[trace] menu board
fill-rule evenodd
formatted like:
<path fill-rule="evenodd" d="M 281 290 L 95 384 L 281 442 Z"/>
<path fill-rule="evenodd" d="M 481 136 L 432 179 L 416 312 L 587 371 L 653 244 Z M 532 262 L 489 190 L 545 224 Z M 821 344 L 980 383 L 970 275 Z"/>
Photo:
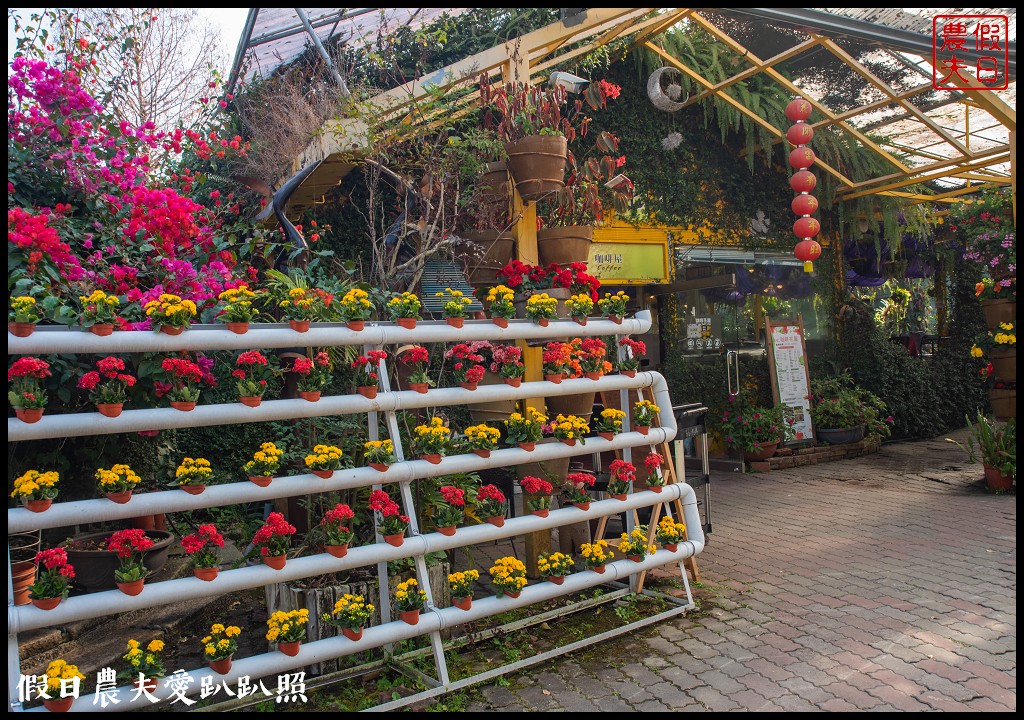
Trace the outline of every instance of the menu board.
<path fill-rule="evenodd" d="M 795 419 L 793 426 L 796 442 L 810 442 L 814 438 L 810 414 L 810 400 L 809 375 L 802 323 L 802 318 L 798 314 L 796 322 L 781 322 L 774 325 L 766 316 L 765 323 L 768 339 L 768 353 L 769 367 L 772 379 L 773 395 L 775 402 L 786 406 L 791 409 L 791 417 Z"/>

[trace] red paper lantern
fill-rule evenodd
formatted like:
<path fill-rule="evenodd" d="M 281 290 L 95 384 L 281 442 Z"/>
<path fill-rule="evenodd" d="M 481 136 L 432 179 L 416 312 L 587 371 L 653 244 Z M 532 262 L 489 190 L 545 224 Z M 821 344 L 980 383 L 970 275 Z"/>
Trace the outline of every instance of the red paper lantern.
<path fill-rule="evenodd" d="M 791 204 L 791 208 L 796 215 L 803 216 L 813 215 L 817 210 L 819 206 L 819 202 L 815 196 L 807 194 L 800 194 L 794 198 Z"/>
<path fill-rule="evenodd" d="M 801 193 L 810 192 L 816 187 L 816 179 L 815 175 L 807 170 L 800 170 L 791 176 L 790 181 L 791 188 L 796 192 Z"/>
<path fill-rule="evenodd" d="M 795 98 L 785 107 L 785 112 L 787 119 L 793 122 L 806 121 L 810 116 L 814 107 L 806 99 L 800 98 Z"/>
<path fill-rule="evenodd" d="M 820 224 L 817 219 L 810 217 L 800 217 L 794 224 L 793 229 L 795 234 L 801 238 L 812 238 L 818 234 L 820 230 Z"/>
<path fill-rule="evenodd" d="M 813 261 L 818 259 L 821 254 L 821 246 L 816 241 L 809 239 L 804 239 L 794 248 L 794 254 L 797 259 L 803 261 L 804 265 L 804 272 L 813 272 Z"/>
<path fill-rule="evenodd" d="M 812 149 L 805 147 L 799 147 L 792 150 L 789 156 L 789 163 L 793 168 L 802 169 L 808 168 L 815 162 L 816 156 Z"/>
<path fill-rule="evenodd" d="M 797 123 L 788 130 L 786 136 L 790 143 L 794 145 L 806 145 L 813 139 L 814 131 L 811 125 L 804 123 Z"/>

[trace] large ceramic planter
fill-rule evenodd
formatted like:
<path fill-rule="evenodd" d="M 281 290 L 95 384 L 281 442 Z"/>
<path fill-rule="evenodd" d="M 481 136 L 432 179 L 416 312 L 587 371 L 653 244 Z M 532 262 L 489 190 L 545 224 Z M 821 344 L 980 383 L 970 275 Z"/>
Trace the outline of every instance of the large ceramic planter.
<path fill-rule="evenodd" d="M 1006 420 L 1016 418 L 1016 393 L 1015 388 L 1001 389 L 993 388 L 989 390 L 989 399 L 992 409 L 994 417 L 998 420 Z"/>
<path fill-rule="evenodd" d="M 761 443 L 760 451 L 752 452 L 744 452 L 743 454 L 744 460 L 749 462 L 766 460 L 772 457 L 778 448 L 779 442 L 777 441 L 773 443 Z"/>
<path fill-rule="evenodd" d="M 1000 491 L 1009 489 L 1013 486 L 1014 475 L 1005 474 L 1001 473 L 999 469 L 985 464 L 984 471 L 987 487 L 991 490 Z"/>
<path fill-rule="evenodd" d="M 563 188 L 567 156 L 567 142 L 565 137 L 560 135 L 534 135 L 504 146 L 508 155 L 507 165 L 521 197 L 527 201 L 539 199 Z"/>
<path fill-rule="evenodd" d="M 993 368 L 993 374 L 996 379 L 1011 382 L 1015 382 L 1016 376 L 1016 353 L 1015 348 L 1010 350 L 992 349 L 990 353 L 990 357 Z"/>
<path fill-rule="evenodd" d="M 576 262 L 588 263 L 593 234 L 593 226 L 569 226 L 565 227 L 554 227 L 541 229 L 537 234 L 539 265 L 546 266 L 553 263 L 563 266 Z"/>
<path fill-rule="evenodd" d="M 512 184 L 507 165 L 504 161 L 486 163 L 484 171 L 476 184 L 476 196 L 479 201 L 485 203 L 493 203 L 508 202 L 512 192 Z"/>
<path fill-rule="evenodd" d="M 478 288 L 495 286 L 501 269 L 511 261 L 515 254 L 515 240 L 511 233 L 501 233 L 497 231 L 463 232 L 463 237 L 467 242 L 458 245 L 456 251 L 461 256 L 466 268 L 466 278 L 471 285 Z"/>
<path fill-rule="evenodd" d="M 991 330 L 998 330 L 1001 323 L 1011 323 L 1016 324 L 1016 305 L 1014 300 L 1010 299 L 1003 300 L 986 300 L 981 303 L 987 327 Z"/>
<path fill-rule="evenodd" d="M 67 548 L 68 562 L 75 568 L 75 584 L 87 592 L 93 592 L 115 588 L 114 572 L 119 565 L 119 560 L 114 552 L 104 550 L 91 550 Z M 146 530 L 145 535 L 155 542 L 154 547 L 144 555 L 144 565 L 150 573 L 158 572 L 166 564 L 170 548 L 176 537 L 170 532 L 155 530 Z M 90 534 L 75 538 L 73 542 L 79 545 L 93 544 L 89 541 L 103 541 L 103 547 L 111 532 L 102 532 Z"/>
<path fill-rule="evenodd" d="M 815 430 L 818 440 L 833 445 L 847 444 L 862 441 L 865 435 L 865 426 L 861 425 L 853 428 L 832 429 L 820 428 Z"/>

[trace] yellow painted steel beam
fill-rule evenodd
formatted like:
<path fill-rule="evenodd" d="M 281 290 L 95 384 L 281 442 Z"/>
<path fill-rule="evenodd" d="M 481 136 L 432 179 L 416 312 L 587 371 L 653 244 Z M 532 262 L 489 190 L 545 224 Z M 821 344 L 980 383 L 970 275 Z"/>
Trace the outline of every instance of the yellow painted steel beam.
<path fill-rule="evenodd" d="M 683 20 L 695 11 L 691 8 L 682 8 L 673 13 L 670 13 L 668 17 L 663 17 L 662 21 L 656 24 L 648 30 L 639 34 L 630 48 L 630 50 L 644 43 L 651 38 L 660 34 L 679 22 Z"/>
<path fill-rule="evenodd" d="M 888 191 L 884 194 L 901 197 L 914 196 L 913 202 L 906 203 L 909 205 L 919 204 L 923 202 L 937 202 L 952 203 L 959 202 L 958 198 L 964 195 L 972 194 L 989 187 L 998 187 L 998 185 L 990 183 L 977 184 L 932 196 L 923 196 L 918 194 L 904 193 L 897 191 Z"/>
<path fill-rule="evenodd" d="M 941 168 L 931 173 L 923 172 L 908 178 L 877 187 L 850 192 L 840 195 L 839 199 L 845 201 L 864 196 L 911 185 L 948 177 L 952 174 Z M 966 171 L 997 162 L 1002 162 L 1009 158 L 1009 152 L 1003 155 L 974 161 L 964 166 L 958 170 Z M 945 163 L 935 163 L 938 165 L 949 166 Z M 956 162 L 964 162 L 966 159 L 961 159 Z"/>
<path fill-rule="evenodd" d="M 886 83 L 872 73 L 833 41 L 827 38 L 822 38 L 823 46 L 858 74 L 913 115 L 920 121 L 966 156 L 972 155 L 969 148 L 960 142 L 913 104 L 906 100 L 896 100 L 897 92 Z"/>
<path fill-rule="evenodd" d="M 926 173 L 945 167 L 951 167 L 972 160 L 981 161 L 1006 152 L 1006 148 L 1001 146 L 978 152 L 971 158 L 964 157 L 950 158 L 914 169 L 913 174 L 918 175 Z M 892 180 L 906 177 L 907 173 L 893 173 L 852 184 L 854 190 L 888 182 Z M 990 162 L 979 162 L 971 168 L 984 167 L 997 163 L 991 160 Z M 946 174 L 952 175 L 967 168 L 959 168 Z"/>
<path fill-rule="evenodd" d="M 750 63 L 758 63 L 763 61 L 734 39 L 698 13 L 692 16 L 694 21 Z M 850 124 L 839 120 L 836 124 L 854 137 L 865 146 L 871 149 L 881 156 L 895 167 L 904 171 L 910 171 L 908 167 Z M 806 94 L 803 90 L 773 68 L 767 68 L 763 71 L 770 77 L 789 91 L 804 98 L 824 116 L 831 118 L 834 114 L 822 104 Z"/>
<path fill-rule="evenodd" d="M 723 91 L 716 96 L 766 129 L 777 137 L 783 137 L 784 133 L 778 128 L 746 107 L 727 93 Z M 648 41 L 645 46 L 656 53 L 666 61 L 705 87 L 712 87 L 712 83 L 668 53 L 652 43 Z M 815 166 L 834 176 L 847 187 L 853 187 L 853 182 L 836 169 L 818 158 L 815 162 Z"/>

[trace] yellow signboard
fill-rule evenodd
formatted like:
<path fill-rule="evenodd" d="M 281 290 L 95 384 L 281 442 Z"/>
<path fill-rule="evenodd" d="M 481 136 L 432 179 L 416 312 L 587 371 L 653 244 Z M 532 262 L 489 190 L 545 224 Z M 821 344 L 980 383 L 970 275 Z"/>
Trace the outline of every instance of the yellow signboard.
<path fill-rule="evenodd" d="M 670 282 L 667 240 L 661 241 L 601 242 L 596 239 L 591 245 L 588 261 L 588 272 L 596 277 L 605 285 L 640 285 L 666 283 Z"/>

